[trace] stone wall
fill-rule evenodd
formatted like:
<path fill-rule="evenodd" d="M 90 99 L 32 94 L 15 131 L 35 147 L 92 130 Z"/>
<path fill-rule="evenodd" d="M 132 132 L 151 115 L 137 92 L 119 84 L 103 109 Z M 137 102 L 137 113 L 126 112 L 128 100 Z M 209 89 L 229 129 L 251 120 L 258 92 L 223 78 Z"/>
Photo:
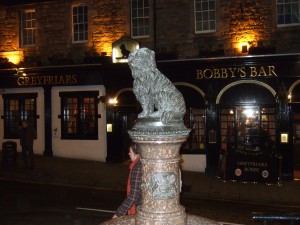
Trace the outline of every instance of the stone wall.
<path fill-rule="evenodd" d="M 218 25 L 218 30 L 219 36 L 218 41 L 222 42 L 224 47 L 225 53 L 227 55 L 237 55 L 241 52 L 240 43 L 248 44 L 250 46 L 257 46 L 259 43 L 269 47 L 272 43 L 272 30 L 273 26 L 272 7 L 271 1 L 257 0 L 236 0 L 234 1 L 223 1 L 219 3 L 220 22 Z"/>
<path fill-rule="evenodd" d="M 18 15 L 15 9 L 13 8 L 1 8 L 0 6 L 0 25 L 1 23 L 0 30 L 0 52 L 5 51 L 13 51 L 18 49 L 19 48 L 18 37 L 18 25 L 17 21 L 18 19 Z"/>
<path fill-rule="evenodd" d="M 61 0 L 48 3 L 10 7 L 0 7 L 0 53 L 6 51 L 22 51 L 27 63 L 33 62 L 38 65 L 82 63 L 85 57 L 90 57 L 106 54 L 110 57 L 112 51 L 111 44 L 123 36 L 130 36 L 130 0 Z M 246 55 L 241 53 L 241 44 L 246 44 L 250 47 L 269 47 L 275 49 L 277 53 L 289 53 L 300 52 L 300 26 L 276 28 L 276 0 L 270 0 L 217 0 L 217 27 L 216 32 L 195 34 L 194 13 L 194 0 L 149 0 L 150 6 L 150 37 L 138 39 L 141 47 L 148 47 L 155 50 L 160 55 L 166 55 L 177 58 L 195 58 L 201 56 L 211 56 L 216 53 L 226 56 Z M 71 16 L 72 4 L 85 3 L 89 6 L 89 41 L 81 43 L 72 43 L 72 37 Z M 19 41 L 19 12 L 25 9 L 36 9 L 36 46 L 28 48 L 21 48 Z"/>
<path fill-rule="evenodd" d="M 0 21 L 2 26 L 0 28 L 0 51 L 22 50 L 24 53 L 25 64 L 39 64 L 37 65 L 82 63 L 85 57 L 94 57 L 103 54 L 111 55 L 112 49 L 111 44 L 123 36 L 130 36 L 130 13 L 127 0 L 114 0 L 106 1 L 88 0 L 76 1 L 67 0 L 63 1 L 57 1 L 49 3 L 36 4 L 31 6 L 21 6 L 2 8 L 0 6 Z M 89 38 L 87 42 L 77 43 L 72 43 L 72 4 L 77 4 L 84 3 L 89 6 Z M 36 42 L 34 47 L 23 48 L 19 42 L 19 12 L 25 9 L 36 9 Z"/>

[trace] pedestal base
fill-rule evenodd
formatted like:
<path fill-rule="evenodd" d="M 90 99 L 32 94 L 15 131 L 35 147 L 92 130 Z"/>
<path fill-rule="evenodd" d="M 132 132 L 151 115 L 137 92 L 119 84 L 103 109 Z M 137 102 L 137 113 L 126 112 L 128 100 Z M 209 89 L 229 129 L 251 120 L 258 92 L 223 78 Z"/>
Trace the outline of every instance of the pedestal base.
<path fill-rule="evenodd" d="M 212 220 L 202 217 L 191 215 L 187 215 L 186 220 L 186 225 L 220 225 L 220 223 L 216 221 Z M 134 216 L 125 216 L 115 219 L 110 220 L 103 223 L 100 225 L 137 225 L 137 219 L 136 215 Z M 161 221 L 155 220 L 157 221 L 149 221 L 146 223 L 144 224 L 149 225 L 163 225 L 170 224 L 169 222 L 165 223 L 165 221 Z"/>

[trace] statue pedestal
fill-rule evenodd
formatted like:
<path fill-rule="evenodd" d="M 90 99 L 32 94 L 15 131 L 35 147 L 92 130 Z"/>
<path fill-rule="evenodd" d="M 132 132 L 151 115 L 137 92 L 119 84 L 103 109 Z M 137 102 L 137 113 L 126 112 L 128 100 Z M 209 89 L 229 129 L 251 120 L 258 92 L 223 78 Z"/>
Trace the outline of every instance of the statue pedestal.
<path fill-rule="evenodd" d="M 188 137 L 190 130 L 185 127 L 182 120 L 174 118 L 165 125 L 157 118 L 144 118 L 138 119 L 133 129 L 129 131 L 130 138 L 139 146 L 141 161 L 143 166 L 142 183 L 142 205 L 138 208 L 136 216 L 127 216 L 106 222 L 105 225 L 112 224 L 118 224 L 123 225 L 127 224 L 144 225 L 165 225 L 208 224 L 218 224 L 217 222 L 204 218 L 186 215 L 184 207 L 180 205 L 180 195 L 182 183 L 181 178 L 181 174 L 179 166 L 179 153 L 181 145 Z"/>
<path fill-rule="evenodd" d="M 176 119 L 171 121 L 166 125 L 162 124 L 158 119 L 139 119 L 133 129 L 129 133 L 133 141 L 139 146 L 141 161 L 143 166 L 142 185 L 142 194 L 143 204 L 138 208 L 136 224 L 144 224 L 155 225 L 164 224 L 175 225 L 173 224 L 182 225 L 186 224 L 186 216 L 184 208 L 180 205 L 181 177 L 179 166 L 179 151 L 182 144 L 188 136 L 189 130 L 184 126 L 182 121 Z"/>

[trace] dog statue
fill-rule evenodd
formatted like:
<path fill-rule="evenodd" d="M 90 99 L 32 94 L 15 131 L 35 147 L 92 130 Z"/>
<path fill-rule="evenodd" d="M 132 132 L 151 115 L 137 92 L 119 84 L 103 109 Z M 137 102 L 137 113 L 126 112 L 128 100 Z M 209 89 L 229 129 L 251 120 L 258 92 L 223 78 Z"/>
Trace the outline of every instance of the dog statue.
<path fill-rule="evenodd" d="M 138 116 L 140 118 L 150 117 L 153 118 L 160 118 L 160 120 L 163 124 L 167 124 L 174 117 L 182 119 L 186 111 L 184 99 L 182 95 L 171 82 L 167 77 L 166 77 L 157 69 L 155 59 L 155 53 L 151 50 L 147 48 L 141 48 L 129 54 L 128 61 L 129 66 L 131 69 L 134 80 L 133 85 L 133 91 L 137 99 L 140 103 L 143 110 Z"/>

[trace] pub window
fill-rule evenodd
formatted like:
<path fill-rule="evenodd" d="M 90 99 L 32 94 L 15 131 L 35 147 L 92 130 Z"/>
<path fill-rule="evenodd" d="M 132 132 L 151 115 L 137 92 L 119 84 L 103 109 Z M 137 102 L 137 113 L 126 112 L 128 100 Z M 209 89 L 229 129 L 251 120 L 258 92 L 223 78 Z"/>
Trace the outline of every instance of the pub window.
<path fill-rule="evenodd" d="M 61 117 L 62 139 L 87 139 L 93 140 L 98 139 L 98 123 L 97 96 L 100 94 L 96 91 L 97 92 L 60 92 L 61 102 L 61 110 L 62 108 Z"/>
<path fill-rule="evenodd" d="M 186 113 L 184 117 L 184 123 L 187 127 L 191 129 L 191 131 L 189 137 L 186 142 L 182 145 L 181 152 L 181 154 L 198 154 L 205 153 L 205 119 L 204 115 L 205 111 L 204 109 L 190 108 L 189 108 Z"/>
<path fill-rule="evenodd" d="M 131 0 L 131 29 L 132 37 L 139 38 L 144 37 L 148 37 L 149 35 L 149 0 Z"/>
<path fill-rule="evenodd" d="M 216 30 L 216 4 L 215 0 L 194 0 L 194 4 L 195 24 L 195 32 L 198 33 L 202 33 L 215 32 Z"/>
<path fill-rule="evenodd" d="M 34 127 L 36 129 L 37 120 L 36 111 L 36 102 L 37 94 L 34 93 L 30 94 L 3 94 L 4 110 L 4 114 L 2 118 L 4 119 L 4 138 L 7 139 L 11 138 L 14 139 L 19 138 L 19 128 L 21 120 L 28 120 Z"/>
<path fill-rule="evenodd" d="M 277 25 L 280 26 L 299 25 L 300 21 L 299 19 L 300 9 L 299 4 L 300 6 L 299 0 L 277 0 Z"/>
<path fill-rule="evenodd" d="M 86 5 L 75 5 L 77 6 L 73 6 L 72 20 L 73 24 L 72 26 L 73 28 L 73 42 L 84 42 L 88 40 L 88 6 Z"/>
<path fill-rule="evenodd" d="M 236 106 L 238 107 L 226 108 L 221 109 L 221 149 L 226 152 L 227 151 L 251 155 L 268 154 L 274 153 L 275 149 L 276 125 L 276 113 L 274 107 L 243 106 Z"/>
<path fill-rule="evenodd" d="M 31 46 L 35 45 L 35 31 L 36 27 L 35 10 L 30 10 L 26 11 L 22 11 L 20 15 L 21 20 L 20 23 L 21 27 L 20 32 L 21 32 L 20 39 L 21 37 L 20 43 L 21 41 L 21 46 Z"/>

